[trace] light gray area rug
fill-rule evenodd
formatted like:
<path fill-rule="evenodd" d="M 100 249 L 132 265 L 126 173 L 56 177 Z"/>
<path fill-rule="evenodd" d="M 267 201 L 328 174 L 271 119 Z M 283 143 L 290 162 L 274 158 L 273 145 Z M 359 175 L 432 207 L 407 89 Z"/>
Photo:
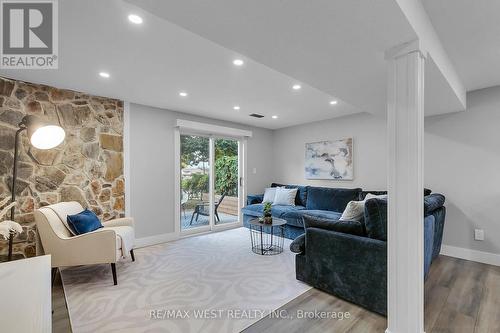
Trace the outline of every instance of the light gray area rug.
<path fill-rule="evenodd" d="M 271 256 L 256 255 L 251 251 L 249 230 L 244 227 L 221 232 L 187 238 L 176 241 L 135 250 L 136 262 L 124 261 L 117 264 L 118 286 L 113 286 L 110 265 L 82 266 L 62 269 L 62 277 L 73 333 L 98 332 L 239 332 L 311 288 L 295 279 L 294 255 L 289 249 L 290 240 L 285 240 L 285 248 L 282 254 Z"/>

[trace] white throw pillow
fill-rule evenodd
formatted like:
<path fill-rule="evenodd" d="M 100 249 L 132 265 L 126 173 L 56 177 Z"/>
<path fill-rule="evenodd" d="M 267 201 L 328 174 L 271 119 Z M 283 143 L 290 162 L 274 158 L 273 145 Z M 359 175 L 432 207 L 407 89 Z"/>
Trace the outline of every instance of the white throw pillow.
<path fill-rule="evenodd" d="M 362 219 L 363 215 L 364 215 L 365 201 L 350 201 L 346 207 L 341 217 L 340 216 L 340 220 L 354 220 L 358 221 Z"/>
<path fill-rule="evenodd" d="M 362 219 L 364 215 L 364 211 L 366 200 L 368 200 L 374 198 L 385 198 L 388 196 L 386 195 L 376 195 L 369 193 L 368 193 L 363 201 L 350 201 L 346 207 L 342 215 L 339 220 L 356 220 L 358 221 Z"/>
<path fill-rule="evenodd" d="M 387 198 L 387 194 L 381 195 L 376 195 L 369 193 L 365 196 L 364 201 L 374 198 L 378 198 L 382 199 L 383 198 Z"/>
<path fill-rule="evenodd" d="M 277 187 L 276 192 L 274 200 L 273 205 L 282 205 L 295 206 L 295 198 L 298 190 L 297 188 L 291 189 L 287 189 L 283 187 Z"/>
<path fill-rule="evenodd" d="M 276 191 L 276 187 L 272 187 L 274 188 L 266 188 L 265 191 L 262 203 L 264 203 L 268 202 L 273 203 L 275 198 Z"/>

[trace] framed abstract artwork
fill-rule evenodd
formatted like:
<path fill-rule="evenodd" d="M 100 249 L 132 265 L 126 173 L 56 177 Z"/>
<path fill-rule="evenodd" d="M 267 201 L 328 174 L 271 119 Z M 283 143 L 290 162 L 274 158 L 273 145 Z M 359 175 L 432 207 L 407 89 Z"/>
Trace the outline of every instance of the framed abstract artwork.
<path fill-rule="evenodd" d="M 351 138 L 341 139 L 341 140 L 306 143 L 305 148 L 305 179 L 320 179 L 343 180 L 353 180 L 353 139 Z"/>

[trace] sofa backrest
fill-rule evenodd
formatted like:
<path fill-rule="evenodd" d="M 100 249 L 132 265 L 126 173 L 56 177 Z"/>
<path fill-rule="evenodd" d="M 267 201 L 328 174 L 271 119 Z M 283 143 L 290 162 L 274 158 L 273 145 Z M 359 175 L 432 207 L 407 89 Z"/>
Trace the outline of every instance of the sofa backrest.
<path fill-rule="evenodd" d="M 337 188 L 315 187 L 310 186 L 307 190 L 306 210 L 325 210 L 338 212 L 342 213 L 350 201 L 357 200 L 362 189 L 358 188 L 353 189 Z"/>
<path fill-rule="evenodd" d="M 380 240 L 387 241 L 387 198 L 374 198 L 366 201 L 365 204 L 364 216 L 364 220 L 366 231 L 367 236 L 371 238 Z"/>
<path fill-rule="evenodd" d="M 374 198 L 366 201 L 365 204 L 364 221 L 367 234 L 368 237 L 380 240 L 387 241 L 387 198 Z M 442 195 L 437 193 L 433 193 L 424 197 L 424 217 L 427 217 L 431 215 L 437 215 L 434 217 L 443 216 L 442 219 L 444 219 L 443 210 L 444 212 L 443 206 L 446 198 Z M 440 224 L 444 224 L 444 222 Z"/>
<path fill-rule="evenodd" d="M 445 201 L 445 198 L 442 194 L 434 193 L 424 197 L 424 216 L 428 216 L 432 214 L 436 210 L 443 206 Z"/>
<path fill-rule="evenodd" d="M 359 200 L 361 201 L 364 200 L 367 194 L 380 195 L 386 195 L 388 194 L 387 191 L 364 191 L 360 192 Z M 432 192 L 432 190 L 425 188 L 424 189 L 424 196 L 427 196 L 431 194 Z"/>
<path fill-rule="evenodd" d="M 83 207 L 77 202 L 62 202 L 43 207 L 38 210 L 38 214 L 35 214 L 35 219 L 37 224 L 47 222 L 58 237 L 62 238 L 71 237 L 72 235 L 65 223 L 63 221 L 67 221 L 67 216 L 77 214 L 83 211 Z"/>

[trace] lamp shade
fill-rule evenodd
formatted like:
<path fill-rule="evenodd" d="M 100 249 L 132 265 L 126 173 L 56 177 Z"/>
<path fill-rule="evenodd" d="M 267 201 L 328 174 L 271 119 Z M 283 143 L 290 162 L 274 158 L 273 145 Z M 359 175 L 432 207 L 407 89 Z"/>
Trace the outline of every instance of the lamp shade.
<path fill-rule="evenodd" d="M 36 148 L 45 150 L 46 149 L 50 149 L 56 147 L 63 142 L 65 136 L 65 132 L 63 128 L 59 126 L 53 124 L 47 123 L 34 116 L 28 116 L 23 119 L 23 124 L 26 126 L 27 130 L 28 137 L 32 145 Z"/>
<path fill-rule="evenodd" d="M 60 126 L 52 125 L 45 125 L 47 126 L 42 126 L 38 128 L 34 131 L 30 137 L 30 141 L 32 145 L 36 148 L 41 149 L 50 149 L 56 147 L 63 142 L 65 136 L 65 132 Z"/>

